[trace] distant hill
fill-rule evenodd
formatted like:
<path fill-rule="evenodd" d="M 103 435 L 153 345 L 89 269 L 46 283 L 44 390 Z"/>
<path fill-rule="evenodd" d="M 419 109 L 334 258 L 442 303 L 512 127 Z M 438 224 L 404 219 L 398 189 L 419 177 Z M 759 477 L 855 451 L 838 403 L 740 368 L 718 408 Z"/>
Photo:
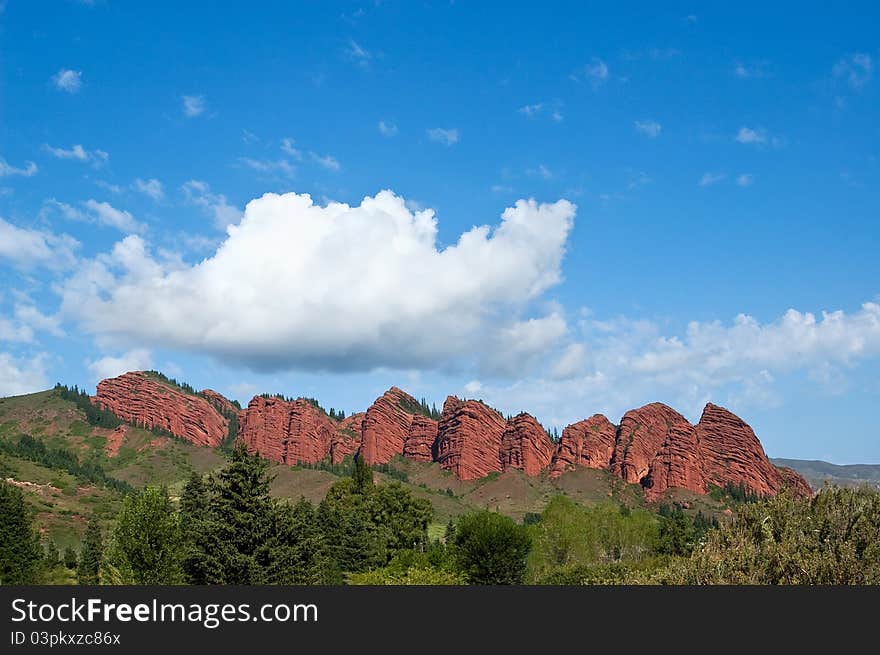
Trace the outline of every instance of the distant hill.
<path fill-rule="evenodd" d="M 880 489 L 880 464 L 866 464 L 838 465 L 818 460 L 804 460 L 780 458 L 771 459 L 773 464 L 794 469 L 807 479 L 814 489 L 820 488 L 827 482 L 841 486 L 858 486 L 864 484 Z"/>

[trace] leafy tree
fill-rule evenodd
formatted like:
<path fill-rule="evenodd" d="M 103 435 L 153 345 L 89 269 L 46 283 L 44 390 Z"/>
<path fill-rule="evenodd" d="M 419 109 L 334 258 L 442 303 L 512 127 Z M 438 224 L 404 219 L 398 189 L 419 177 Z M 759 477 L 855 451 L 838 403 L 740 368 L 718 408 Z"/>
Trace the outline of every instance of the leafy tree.
<path fill-rule="evenodd" d="M 785 492 L 770 500 L 742 505 L 734 521 L 708 533 L 705 546 L 695 551 L 691 558 L 672 566 L 655 581 L 682 584 L 880 584 L 880 493 L 869 488 L 850 489 L 827 487 L 811 499 L 798 499 Z"/>
<path fill-rule="evenodd" d="M 658 553 L 681 556 L 690 555 L 695 545 L 697 534 L 693 522 L 684 513 L 680 507 L 676 505 L 661 519 L 657 549 Z"/>
<path fill-rule="evenodd" d="M 104 545 L 101 530 L 96 517 L 94 515 L 88 524 L 84 538 L 77 571 L 78 581 L 80 585 L 97 585 L 100 581 L 100 571 L 103 558 Z"/>
<path fill-rule="evenodd" d="M 181 563 L 182 555 L 179 515 L 174 510 L 165 488 L 147 487 L 142 493 L 126 498 L 114 528 L 106 559 L 107 566 L 114 568 L 120 582 L 129 584 L 150 585 L 175 584 L 182 582 L 183 578 Z"/>
<path fill-rule="evenodd" d="M 508 517 L 488 511 L 480 511 L 462 516 L 457 523 L 455 538 L 455 554 L 458 568 L 470 583 L 486 585 L 499 584 L 505 585 L 522 583 L 526 570 L 526 562 L 531 544 L 526 528 L 516 523 Z"/>
<path fill-rule="evenodd" d="M 42 557 L 42 550 L 32 523 L 32 519 L 26 505 L 23 493 L 15 486 L 0 479 L 0 584 L 12 585 L 36 583 L 38 575 L 38 566 Z"/>

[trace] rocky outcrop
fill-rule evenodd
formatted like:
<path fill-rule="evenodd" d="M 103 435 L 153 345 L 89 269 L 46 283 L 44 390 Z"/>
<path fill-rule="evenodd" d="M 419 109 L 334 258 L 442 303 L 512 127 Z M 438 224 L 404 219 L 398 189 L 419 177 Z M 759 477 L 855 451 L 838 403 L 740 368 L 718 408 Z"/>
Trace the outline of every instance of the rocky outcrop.
<path fill-rule="evenodd" d="M 342 462 L 346 457 L 354 455 L 360 446 L 362 425 L 365 414 L 362 412 L 347 417 L 338 423 L 336 427 L 336 431 L 331 442 L 331 460 L 334 464 Z"/>
<path fill-rule="evenodd" d="M 580 467 L 599 469 L 609 468 L 616 442 L 617 429 L 603 414 L 596 414 L 591 417 L 568 426 L 563 430 L 560 441 L 556 448 L 552 459 L 550 477 L 557 478 L 564 473 Z"/>
<path fill-rule="evenodd" d="M 217 410 L 226 415 L 236 414 L 241 410 L 239 408 L 220 393 L 210 389 L 205 389 L 198 393 L 208 400 Z"/>
<path fill-rule="evenodd" d="M 111 431 L 106 437 L 105 452 L 108 457 L 112 458 L 117 456 L 125 438 L 128 428 L 127 424 L 121 424 Z"/>
<path fill-rule="evenodd" d="M 512 468 L 524 471 L 526 475 L 533 476 L 540 474 L 550 463 L 553 455 L 554 445 L 545 430 L 534 417 L 526 413 L 522 413 L 509 420 L 502 435 L 499 453 L 499 462 L 502 472 Z"/>
<path fill-rule="evenodd" d="M 419 405 L 413 397 L 396 387 L 392 387 L 376 400 L 367 410 L 364 417 L 360 453 L 369 465 L 387 463 L 396 455 L 402 455 L 414 413 L 413 408 Z"/>
<path fill-rule="evenodd" d="M 460 480 L 473 480 L 501 470 L 499 459 L 502 436 L 506 428 L 506 421 L 497 411 L 476 400 L 462 400 L 450 395 L 445 402 L 439 422 L 439 433 L 437 441 L 437 460 L 442 468 L 452 471 Z"/>
<path fill-rule="evenodd" d="M 783 472 L 771 464 L 751 427 L 733 413 L 722 407 L 709 403 L 705 408 L 696 428 L 703 455 L 705 476 L 708 483 L 722 487 L 729 485 L 743 486 L 760 496 L 776 495 L 786 483 L 799 493 L 809 492 L 809 484 L 793 471 Z"/>
<path fill-rule="evenodd" d="M 803 497 L 810 498 L 813 494 L 813 489 L 807 480 L 799 473 L 793 469 L 786 467 L 776 467 L 781 477 L 781 487 L 790 489 L 793 494 L 798 497 Z"/>
<path fill-rule="evenodd" d="M 123 420 L 149 429 L 159 428 L 175 436 L 200 446 L 218 447 L 228 435 L 228 421 L 208 400 L 198 395 L 193 395 L 146 372 L 129 372 L 117 377 L 103 380 L 98 383 L 96 395 L 93 400 L 97 405 L 112 412 Z"/>
<path fill-rule="evenodd" d="M 404 443 L 403 457 L 417 461 L 428 462 L 434 461 L 434 454 L 438 433 L 438 422 L 420 414 L 415 414 L 412 419 L 406 439 Z"/>
<path fill-rule="evenodd" d="M 337 426 L 329 417 L 307 400 L 302 398 L 290 401 L 275 397 L 255 396 L 239 415 L 239 430 L 238 439 L 250 451 L 272 461 L 287 464 L 305 463 L 314 464 L 329 457 L 333 440 L 337 433 Z"/>
<path fill-rule="evenodd" d="M 390 388 L 365 411 L 337 422 L 308 399 L 287 400 L 279 397 L 257 396 L 236 416 L 236 405 L 210 388 L 199 393 L 153 372 L 133 372 L 100 382 L 93 402 L 131 423 L 164 431 L 198 445 L 219 447 L 229 435 L 229 416 L 239 419 L 238 441 L 267 459 L 286 464 L 315 463 L 328 459 L 337 464 L 358 451 L 369 464 L 384 464 L 397 455 L 420 462 L 436 462 L 463 480 L 479 479 L 491 473 L 517 469 L 532 477 L 546 470 L 553 479 L 579 467 L 607 470 L 628 483 L 641 484 L 648 500 L 656 501 L 672 488 L 705 493 L 715 486 L 743 488 L 758 496 L 774 495 L 786 487 L 802 497 L 812 493 L 808 483 L 794 470 L 772 466 L 752 428 L 730 411 L 708 403 L 697 426 L 663 403 L 653 403 L 626 413 L 617 427 L 601 414 L 567 426 L 555 447 L 538 420 L 525 412 L 508 421 L 498 412 L 479 401 L 447 397 L 439 423 L 428 416 L 420 402 L 397 387 Z M 126 435 L 124 425 L 107 435 L 107 455 L 115 456 Z"/>

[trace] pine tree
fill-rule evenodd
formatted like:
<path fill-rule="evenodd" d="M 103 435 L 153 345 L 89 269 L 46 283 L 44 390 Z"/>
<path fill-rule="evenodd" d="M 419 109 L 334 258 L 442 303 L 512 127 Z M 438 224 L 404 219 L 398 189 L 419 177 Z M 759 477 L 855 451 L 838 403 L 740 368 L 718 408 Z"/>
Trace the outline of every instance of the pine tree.
<path fill-rule="evenodd" d="M 100 581 L 100 570 L 103 558 L 104 545 L 101 530 L 96 517 L 94 515 L 88 523 L 80 555 L 80 559 L 77 572 L 79 585 L 97 585 Z"/>
<path fill-rule="evenodd" d="M 78 560 L 76 551 L 70 546 L 67 546 L 64 551 L 63 558 L 63 562 L 65 567 L 70 570 L 74 570 L 77 569 Z"/>
<path fill-rule="evenodd" d="M 25 503 L 24 496 L 19 488 L 0 479 L 0 584 L 10 585 L 21 584 L 30 584 L 37 581 L 39 563 L 42 557 L 42 551 L 32 524 L 32 519 Z"/>
<path fill-rule="evenodd" d="M 50 539 L 46 544 L 45 553 L 45 564 L 50 570 L 56 568 L 60 563 L 60 554 L 57 545 L 54 540 Z"/>
<path fill-rule="evenodd" d="M 369 464 L 367 464 L 362 455 L 358 453 L 355 458 L 355 465 L 352 474 L 352 478 L 354 482 L 354 488 L 356 493 L 364 494 L 373 487 L 373 473 Z"/>

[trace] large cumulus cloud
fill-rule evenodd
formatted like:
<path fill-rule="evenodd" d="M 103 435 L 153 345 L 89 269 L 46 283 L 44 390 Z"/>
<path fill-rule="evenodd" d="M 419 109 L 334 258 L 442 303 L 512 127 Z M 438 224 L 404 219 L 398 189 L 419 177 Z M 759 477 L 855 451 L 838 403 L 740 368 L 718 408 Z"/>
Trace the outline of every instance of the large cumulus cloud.
<path fill-rule="evenodd" d="M 169 257 L 156 257 L 142 238 L 132 234 L 116 244 L 112 252 L 82 263 L 81 269 L 61 286 L 63 315 L 79 321 L 89 333 L 139 344 L 196 351 L 256 369 L 365 370 L 381 366 L 403 368 L 443 366 L 456 357 L 479 354 L 502 329 L 507 337 L 513 336 L 524 309 L 560 280 L 560 266 L 576 207 L 565 199 L 548 205 L 522 200 L 504 211 L 498 226 L 478 225 L 463 233 L 454 245 L 438 248 L 436 219 L 432 210 L 409 211 L 403 198 L 385 190 L 355 206 L 339 203 L 316 205 L 306 194 L 267 194 L 250 202 L 240 223 L 227 227 L 227 236 L 214 255 L 191 267 Z"/>

